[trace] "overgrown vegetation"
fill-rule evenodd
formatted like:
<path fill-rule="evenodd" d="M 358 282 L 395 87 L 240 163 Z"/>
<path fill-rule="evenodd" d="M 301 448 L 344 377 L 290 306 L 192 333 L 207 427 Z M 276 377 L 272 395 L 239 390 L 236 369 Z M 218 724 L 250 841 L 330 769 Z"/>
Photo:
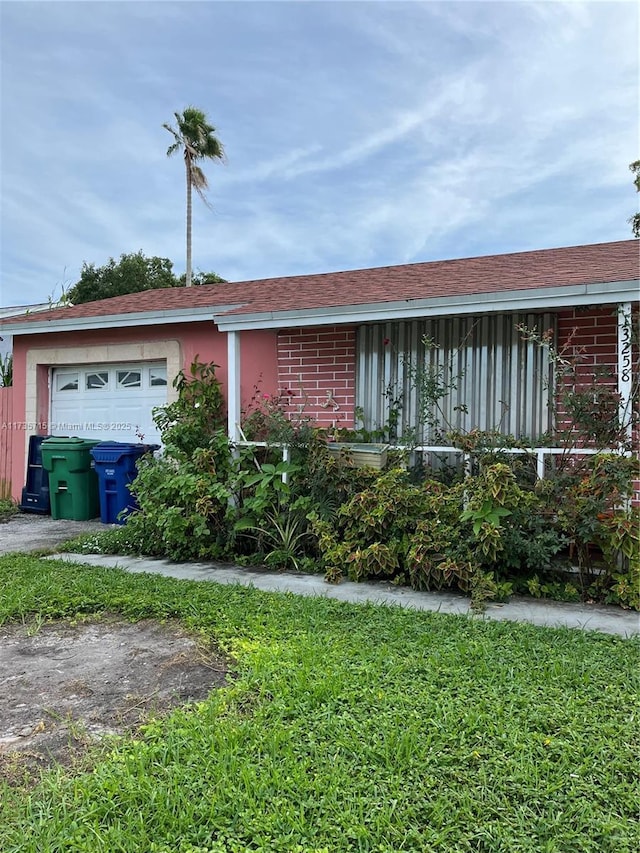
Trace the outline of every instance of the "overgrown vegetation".
<path fill-rule="evenodd" d="M 13 355 L 9 353 L 4 356 L 0 355 L 0 387 L 9 387 L 13 385 Z"/>
<path fill-rule="evenodd" d="M 636 853 L 640 840 L 637 817 L 638 642 L 577 630 L 560 630 L 265 593 L 249 589 L 78 566 L 15 556 L 0 558 L 0 620 L 81 619 L 85 614 L 118 613 L 130 619 L 176 619 L 235 658 L 235 676 L 228 687 L 163 719 L 151 719 L 135 738 L 109 740 L 95 753 L 93 766 L 46 771 L 37 785 L 10 787 L 0 780 L 0 849 L 5 853 L 239 853 L 422 853 L 578 851 L 582 853 Z"/>
<path fill-rule="evenodd" d="M 597 600 L 640 609 L 640 514 L 629 507 L 637 461 L 623 453 L 600 452 L 583 458 L 570 453 L 576 436 L 610 445 L 613 439 L 624 448 L 617 407 L 600 406 L 595 414 L 581 404 L 585 389 L 563 390 L 565 411 L 571 411 L 571 443 L 550 477 L 536 481 L 527 465 L 507 455 L 508 445 L 480 432 L 453 437 L 473 459 L 473 473 L 409 470 L 405 453 L 391 452 L 384 471 L 355 467 L 348 452 L 338 456 L 328 453 L 327 438 L 300 410 L 292 411 L 286 390 L 275 396 L 256 393 L 242 422 L 247 439 L 265 442 L 265 447 L 231 447 L 227 438 L 223 398 L 213 365 L 196 362 L 176 379 L 178 400 L 155 413 L 166 453 L 161 459 L 143 458 L 133 488 L 140 507 L 121 529 L 77 544 L 78 549 L 143 553 L 177 559 L 227 559 L 242 563 L 264 563 L 274 568 L 324 572 L 328 581 L 382 579 L 424 590 L 456 589 L 468 594 L 479 608 L 486 599 L 504 599 L 514 592 L 572 600 Z M 421 394 L 441 399 L 446 385 L 431 378 Z M 290 450 L 287 460 L 282 459 L 282 444 Z M 558 363 L 566 361 L 564 354 L 555 354 Z"/>
<path fill-rule="evenodd" d="M 15 501 L 8 496 L 6 498 L 3 493 L 4 489 L 3 490 L 4 481 L 0 480 L 0 523 L 6 522 L 18 512 L 18 506 Z"/>

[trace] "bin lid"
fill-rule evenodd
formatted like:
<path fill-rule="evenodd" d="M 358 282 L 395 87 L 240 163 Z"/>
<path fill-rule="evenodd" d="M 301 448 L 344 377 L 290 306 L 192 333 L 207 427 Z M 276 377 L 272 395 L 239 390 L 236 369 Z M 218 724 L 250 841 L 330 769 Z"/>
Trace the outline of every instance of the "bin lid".
<path fill-rule="evenodd" d="M 90 449 L 91 454 L 97 463 L 118 463 L 122 458 L 140 457 L 159 448 L 159 445 L 131 444 L 122 442 L 106 441 L 97 444 Z"/>
<path fill-rule="evenodd" d="M 112 441 L 102 441 L 95 444 L 94 449 L 101 451 L 116 451 L 120 453 L 141 453 L 153 451 L 159 449 L 159 445 L 153 444 L 132 443 Z"/>
<path fill-rule="evenodd" d="M 76 437 L 50 437 L 43 441 L 41 447 L 44 449 L 81 449 L 90 448 L 99 443 L 97 440 L 87 439 Z"/>

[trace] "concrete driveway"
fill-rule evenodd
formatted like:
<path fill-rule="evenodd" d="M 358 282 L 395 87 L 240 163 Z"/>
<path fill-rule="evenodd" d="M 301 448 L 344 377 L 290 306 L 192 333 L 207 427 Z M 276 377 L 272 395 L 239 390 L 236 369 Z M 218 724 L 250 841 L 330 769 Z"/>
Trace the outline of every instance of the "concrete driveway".
<path fill-rule="evenodd" d="M 109 525 L 102 524 L 99 520 L 85 521 L 55 520 L 50 517 L 31 513 L 20 513 L 5 523 L 0 523 L 0 554 L 5 554 L 13 552 L 27 552 L 49 550 L 82 533 L 106 529 Z"/>

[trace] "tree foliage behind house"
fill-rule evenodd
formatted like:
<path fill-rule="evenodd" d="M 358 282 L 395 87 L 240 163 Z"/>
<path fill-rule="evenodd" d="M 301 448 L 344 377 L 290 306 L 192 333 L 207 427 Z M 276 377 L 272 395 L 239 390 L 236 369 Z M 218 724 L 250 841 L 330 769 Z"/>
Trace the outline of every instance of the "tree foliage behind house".
<path fill-rule="evenodd" d="M 66 295 L 71 304 L 80 304 L 128 294 L 157 289 L 184 286 L 186 276 L 176 276 L 173 271 L 173 262 L 167 258 L 145 256 L 141 250 L 136 253 L 122 254 L 119 260 L 112 258 L 101 267 L 91 263 L 83 262 L 80 278 L 69 290 Z M 226 281 L 215 273 L 199 273 L 194 278 L 193 284 L 208 284 Z"/>

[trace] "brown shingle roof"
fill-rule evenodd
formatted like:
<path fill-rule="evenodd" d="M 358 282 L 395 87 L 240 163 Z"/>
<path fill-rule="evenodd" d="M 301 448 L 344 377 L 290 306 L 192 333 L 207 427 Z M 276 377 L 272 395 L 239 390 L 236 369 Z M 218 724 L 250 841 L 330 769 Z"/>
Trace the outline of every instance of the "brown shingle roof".
<path fill-rule="evenodd" d="M 465 295 L 632 280 L 640 277 L 640 243 L 634 240 L 450 260 L 399 265 L 369 269 L 275 278 L 260 280 L 148 291 L 65 308 L 58 308 L 20 318 L 12 318 L 10 322 L 50 321 L 130 314 L 139 312 L 178 311 L 188 309 L 211 309 L 212 315 L 222 306 L 236 305 L 229 313 L 234 314 L 291 311 Z"/>

